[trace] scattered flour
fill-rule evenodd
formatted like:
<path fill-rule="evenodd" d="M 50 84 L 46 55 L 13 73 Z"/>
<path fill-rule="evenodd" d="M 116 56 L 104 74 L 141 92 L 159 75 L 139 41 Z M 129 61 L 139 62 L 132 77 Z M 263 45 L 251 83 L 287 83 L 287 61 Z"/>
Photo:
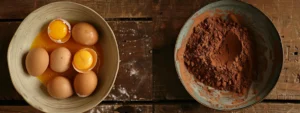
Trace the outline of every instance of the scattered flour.
<path fill-rule="evenodd" d="M 119 86 L 118 91 L 122 94 L 128 96 L 126 97 L 130 97 L 130 96 L 125 88 L 120 85 Z"/>
<path fill-rule="evenodd" d="M 114 99 L 112 100 L 117 100 L 117 97 L 113 94 L 110 96 Z"/>
<path fill-rule="evenodd" d="M 102 113 L 98 110 L 100 109 L 94 108 L 92 109 L 91 109 L 89 113 Z"/>
<path fill-rule="evenodd" d="M 130 72 L 130 76 L 137 75 L 138 75 L 139 71 L 136 69 L 135 68 L 131 68 Z"/>
<path fill-rule="evenodd" d="M 137 107 L 136 110 L 140 112 L 142 112 L 142 109 L 139 107 Z"/>

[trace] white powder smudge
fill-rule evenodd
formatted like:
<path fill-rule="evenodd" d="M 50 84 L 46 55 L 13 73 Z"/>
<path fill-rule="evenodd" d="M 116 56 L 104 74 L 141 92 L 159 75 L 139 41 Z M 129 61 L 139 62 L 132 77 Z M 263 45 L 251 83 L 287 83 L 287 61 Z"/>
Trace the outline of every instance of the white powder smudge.
<path fill-rule="evenodd" d="M 133 53 L 129 52 L 129 56 L 130 55 Z"/>
<path fill-rule="evenodd" d="M 94 113 L 95 109 L 96 108 L 92 108 L 90 111 L 90 113 Z"/>
<path fill-rule="evenodd" d="M 132 34 L 137 34 L 137 31 L 134 29 L 129 29 L 129 32 L 130 30 Z"/>
<path fill-rule="evenodd" d="M 118 90 L 121 94 L 125 95 L 124 94 L 128 97 L 130 97 L 127 91 L 123 86 L 122 88 L 120 84 L 119 87 L 121 88 L 118 88 Z"/>
<path fill-rule="evenodd" d="M 142 112 L 142 109 L 139 107 L 137 107 L 136 110 L 140 112 Z"/>
<path fill-rule="evenodd" d="M 117 30 L 121 33 L 124 33 L 128 30 L 123 27 L 121 27 Z"/>
<path fill-rule="evenodd" d="M 126 69 L 125 72 L 129 72 L 129 76 L 138 75 L 139 74 L 139 70 L 137 69 L 135 65 L 137 61 L 136 60 L 132 60 L 132 61 L 127 62 L 122 65 L 122 67 L 124 67 Z M 131 54 L 133 53 L 128 53 Z"/>
<path fill-rule="evenodd" d="M 135 95 L 132 97 L 135 99 L 138 97 Z"/>
<path fill-rule="evenodd" d="M 100 105 L 102 106 L 98 106 L 94 108 L 89 112 L 91 113 L 103 113 L 110 112 L 112 110 L 111 106 L 107 105 Z"/>
<path fill-rule="evenodd" d="M 139 71 L 136 69 L 135 68 L 131 68 L 130 72 L 130 76 L 137 75 L 138 75 Z"/>
<path fill-rule="evenodd" d="M 143 35 L 143 37 L 148 38 L 148 35 Z"/>
<path fill-rule="evenodd" d="M 183 113 L 183 111 L 181 109 L 176 112 L 180 113 Z"/>
<path fill-rule="evenodd" d="M 114 99 L 112 100 L 117 100 L 117 97 L 116 96 L 112 94 L 111 97 Z"/>
<path fill-rule="evenodd" d="M 137 35 L 135 34 L 131 34 L 132 37 L 133 35 L 133 37 Z"/>

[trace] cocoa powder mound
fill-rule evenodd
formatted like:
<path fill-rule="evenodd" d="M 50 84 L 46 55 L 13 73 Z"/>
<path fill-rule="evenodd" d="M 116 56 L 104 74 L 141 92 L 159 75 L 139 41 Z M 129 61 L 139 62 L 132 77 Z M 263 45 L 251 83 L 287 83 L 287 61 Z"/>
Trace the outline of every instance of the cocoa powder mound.
<path fill-rule="evenodd" d="M 249 37 L 247 28 L 244 27 L 237 23 L 230 20 L 231 19 L 224 20 L 219 17 L 210 17 L 207 18 L 195 27 L 194 26 L 193 32 L 188 40 L 184 54 L 184 61 L 185 65 L 190 73 L 194 75 L 198 80 L 206 85 L 212 86 L 217 89 L 229 91 L 241 94 L 245 94 L 248 90 L 252 82 L 252 68 L 253 62 L 252 58 L 253 52 L 252 53 L 253 48 Z"/>

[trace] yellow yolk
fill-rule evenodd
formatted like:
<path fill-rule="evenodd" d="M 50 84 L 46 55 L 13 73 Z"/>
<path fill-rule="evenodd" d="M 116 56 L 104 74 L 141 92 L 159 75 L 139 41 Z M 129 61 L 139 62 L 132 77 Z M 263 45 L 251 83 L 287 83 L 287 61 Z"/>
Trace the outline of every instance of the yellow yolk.
<path fill-rule="evenodd" d="M 59 40 L 64 38 L 64 36 L 65 38 L 68 32 L 68 26 L 61 20 L 55 20 L 53 21 L 49 24 L 49 32 L 48 30 L 49 35 L 51 38 Z"/>
<path fill-rule="evenodd" d="M 85 50 L 81 50 L 77 52 L 76 52 L 74 56 L 73 63 L 77 69 L 83 70 L 88 69 L 92 66 L 93 62 L 93 57 L 91 53 L 89 51 Z"/>

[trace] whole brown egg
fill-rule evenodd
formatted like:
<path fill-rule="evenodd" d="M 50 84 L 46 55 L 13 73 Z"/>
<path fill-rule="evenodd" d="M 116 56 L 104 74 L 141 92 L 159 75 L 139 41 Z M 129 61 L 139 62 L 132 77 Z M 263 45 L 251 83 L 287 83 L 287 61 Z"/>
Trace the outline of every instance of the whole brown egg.
<path fill-rule="evenodd" d="M 56 49 L 51 53 L 50 58 L 50 67 L 53 71 L 61 73 L 62 72 L 64 72 L 68 70 L 70 66 L 71 62 L 71 53 L 68 49 L 64 47 L 61 47 Z"/>
<path fill-rule="evenodd" d="M 50 95 L 51 96 L 57 99 L 64 99 L 69 97 L 72 96 L 73 93 L 72 86 L 70 82 L 67 78 L 60 76 L 56 76 L 47 83 L 47 90 Z"/>
<path fill-rule="evenodd" d="M 74 87 L 76 94 L 80 97 L 86 97 L 92 94 L 96 88 L 97 84 L 98 84 L 98 80 L 97 75 L 92 71 L 88 71 L 90 72 L 82 73 L 77 74 L 74 80 Z"/>
<path fill-rule="evenodd" d="M 44 48 L 33 48 L 35 49 L 31 49 L 28 54 L 27 54 L 25 63 L 26 67 L 27 70 L 30 75 L 37 76 L 43 74 L 47 68 L 49 64 L 49 56 L 47 52 Z"/>
<path fill-rule="evenodd" d="M 97 44 L 98 39 L 98 35 L 97 30 L 90 24 L 85 22 L 81 22 L 76 24 L 75 24 L 72 30 L 72 36 L 75 41 L 80 44 L 90 46 L 95 44 L 96 42 Z"/>

